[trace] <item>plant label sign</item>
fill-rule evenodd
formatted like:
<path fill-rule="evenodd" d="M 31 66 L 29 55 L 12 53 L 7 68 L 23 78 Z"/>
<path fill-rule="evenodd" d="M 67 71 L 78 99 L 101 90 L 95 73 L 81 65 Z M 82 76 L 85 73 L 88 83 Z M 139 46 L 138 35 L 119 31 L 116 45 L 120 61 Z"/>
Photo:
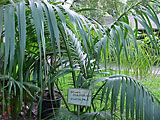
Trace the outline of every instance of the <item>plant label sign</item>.
<path fill-rule="evenodd" d="M 85 89 L 73 88 L 69 88 L 68 91 L 68 103 L 71 104 L 79 105 L 84 106 L 90 106 L 91 104 L 91 97 L 92 95 L 91 90 Z"/>

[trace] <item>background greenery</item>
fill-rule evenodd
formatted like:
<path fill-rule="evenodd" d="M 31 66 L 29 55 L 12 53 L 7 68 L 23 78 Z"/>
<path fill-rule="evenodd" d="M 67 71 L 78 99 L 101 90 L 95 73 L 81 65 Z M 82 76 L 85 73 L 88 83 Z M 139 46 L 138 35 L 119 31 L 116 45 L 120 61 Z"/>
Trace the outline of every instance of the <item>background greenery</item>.
<path fill-rule="evenodd" d="M 75 0 L 72 5 L 71 9 L 78 11 L 80 11 L 81 15 L 82 13 L 83 15 L 96 20 L 100 23 L 103 24 L 105 23 L 105 17 L 107 16 L 111 16 L 116 19 L 117 18 L 124 12 L 133 5 L 135 5 L 137 3 L 142 1 L 144 3 L 149 1 L 146 0 Z M 160 10 L 160 8 L 155 5 L 151 3 L 150 4 L 158 14 Z M 87 8 L 89 9 L 86 9 Z"/>
<path fill-rule="evenodd" d="M 49 99 L 53 100 L 57 99 L 56 96 L 55 89 L 58 91 L 63 101 L 62 107 L 63 109 L 59 111 L 58 119 L 112 119 L 143 119 L 148 120 L 153 119 L 158 120 L 160 117 L 159 111 L 160 107 L 160 102 L 156 96 L 146 87 L 138 81 L 130 76 L 134 76 L 138 79 L 145 79 L 152 74 L 154 64 L 156 69 L 159 65 L 159 46 L 157 37 L 150 23 L 151 18 L 158 28 L 160 28 L 160 24 L 155 10 L 154 10 L 152 5 L 160 5 L 159 1 L 143 2 L 139 2 L 129 8 L 120 14 L 110 27 L 102 26 L 96 21 L 91 19 L 89 20 L 85 17 L 70 9 L 64 8 L 57 3 L 50 1 L 29 0 L 23 1 L 19 2 L 11 1 L 9 2 L 5 1 L 1 2 L 0 15 L 0 47 L 1 51 L 0 56 L 0 65 L 1 69 L 0 73 L 1 107 L 0 112 L 5 119 L 5 114 L 7 114 L 8 120 L 10 118 L 14 120 L 19 118 L 22 111 L 24 113 L 21 118 L 32 119 L 32 109 L 35 104 L 39 106 L 37 110 L 41 113 L 41 108 L 43 100 L 43 96 L 47 87 L 49 94 Z M 67 104 L 66 91 L 67 87 L 90 89 L 93 91 L 91 107 L 80 106 L 81 116 L 77 116 L 77 106 Z M 147 40 L 146 44 L 141 40 L 137 40 L 139 34 L 137 25 L 134 30 L 130 26 L 127 14 L 131 14 L 134 18 L 136 23 L 140 23 L 144 28 L 146 33 L 145 32 L 144 42 L 146 38 Z M 29 109 L 26 113 L 26 105 Z M 148 40 L 150 44 L 148 46 Z M 39 116 L 41 119 L 41 114 Z"/>

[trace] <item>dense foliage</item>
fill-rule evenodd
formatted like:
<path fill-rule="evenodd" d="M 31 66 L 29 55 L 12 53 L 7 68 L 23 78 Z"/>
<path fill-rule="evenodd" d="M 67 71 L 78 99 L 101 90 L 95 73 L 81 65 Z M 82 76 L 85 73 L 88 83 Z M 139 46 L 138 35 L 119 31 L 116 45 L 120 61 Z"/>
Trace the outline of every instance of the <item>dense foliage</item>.
<path fill-rule="evenodd" d="M 54 88 L 58 89 L 60 95 L 63 101 L 63 110 L 59 110 L 59 115 L 57 119 L 126 119 L 133 119 L 158 120 L 160 117 L 160 102 L 147 88 L 133 78 L 125 75 L 119 75 L 122 73 L 144 77 L 146 75 L 150 73 L 151 67 L 159 57 L 159 46 L 157 43 L 152 27 L 149 21 L 151 18 L 157 26 L 157 28 L 160 28 L 160 24 L 156 14 L 149 3 L 140 2 L 128 9 L 123 13 L 118 18 L 110 27 L 103 27 L 95 21 L 90 21 L 85 17 L 67 8 L 65 8 L 56 3 L 45 0 L 29 0 L 23 1 L 11 4 L 5 3 L 0 9 L 0 68 L 0 91 L 1 89 L 0 97 L 2 104 L 0 112 L 4 118 L 10 118 L 14 120 L 19 118 L 21 113 L 26 111 L 25 107 L 28 106 L 29 109 L 27 113 L 22 115 L 23 118 L 32 119 L 32 109 L 35 103 L 38 103 L 38 111 L 41 112 L 43 97 L 46 89 L 48 89 L 50 94 L 50 99 L 56 99 L 56 96 Z M 93 93 L 92 98 L 92 103 L 91 107 L 87 107 L 81 106 L 80 111 L 82 115 L 78 116 L 74 113 L 78 112 L 74 104 L 74 108 L 66 102 L 66 91 L 60 90 L 61 84 L 75 88 L 80 88 L 91 89 Z M 131 29 L 127 14 L 132 14 L 136 23 L 140 23 L 144 28 L 154 51 L 150 53 L 142 43 L 136 40 L 138 33 L 138 27 L 136 26 L 134 31 Z M 102 104 L 99 108 L 94 106 L 98 103 Z M 67 80 L 63 79 L 67 76 L 71 76 Z M 156 1 L 151 4 L 160 4 L 160 3 Z M 143 7 L 147 10 L 141 9 Z M 41 114 L 38 117 L 41 118 Z"/>

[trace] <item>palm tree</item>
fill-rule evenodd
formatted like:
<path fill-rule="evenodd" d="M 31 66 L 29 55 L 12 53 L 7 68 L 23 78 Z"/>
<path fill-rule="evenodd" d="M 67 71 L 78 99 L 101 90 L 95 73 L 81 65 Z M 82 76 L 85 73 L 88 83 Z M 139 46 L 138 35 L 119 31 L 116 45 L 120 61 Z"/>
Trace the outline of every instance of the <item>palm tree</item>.
<path fill-rule="evenodd" d="M 17 119 L 19 112 L 23 110 L 23 106 L 29 103 L 30 111 L 31 111 L 33 105 L 32 104 L 38 94 L 40 98 L 39 103 L 41 107 L 43 90 L 47 87 L 51 90 L 54 84 L 58 88 L 61 78 L 71 73 L 72 81 L 72 87 L 77 88 L 85 88 L 93 90 L 92 103 L 91 107 L 81 107 L 82 119 L 95 119 L 99 117 L 103 119 L 109 118 L 116 119 L 118 113 L 120 117 L 119 119 L 143 119 L 148 120 L 153 119 L 158 120 L 160 117 L 160 102 L 146 87 L 131 77 L 124 75 L 120 75 L 122 68 L 127 65 L 127 70 L 134 69 L 139 75 L 141 71 L 149 70 L 146 66 L 150 67 L 151 58 L 145 50 L 140 42 L 136 40 L 137 32 L 138 28 L 136 27 L 134 32 L 131 27 L 130 28 L 127 14 L 131 13 L 134 17 L 137 24 L 138 21 L 146 30 L 146 32 L 153 46 L 155 52 L 151 54 L 158 56 L 159 54 L 159 49 L 149 20 L 152 19 L 159 29 L 160 24 L 156 14 L 149 4 L 142 4 L 140 2 L 130 8 L 119 17 L 109 28 L 105 28 L 95 21 L 91 21 L 86 18 L 67 8 L 64 8 L 58 5 L 52 4 L 46 0 L 42 1 L 36 0 L 20 1 L 11 5 L 5 5 L 0 8 L 0 41 L 1 49 L 4 49 L 4 53 L 2 53 L 0 57 L 2 61 L 1 64 L 3 70 L 0 73 L 2 101 L 3 109 L 1 112 L 5 113 L 10 106 L 12 106 L 11 113 L 12 119 Z M 59 118 L 64 117 L 71 120 L 75 115 L 69 111 L 72 111 L 70 107 L 67 103 L 64 95 L 61 92 L 61 96 L 67 109 L 67 116 L 64 115 L 65 111 L 60 114 Z M 118 75 L 110 71 L 111 65 L 114 62 L 118 67 Z M 95 109 L 95 102 L 99 102 L 103 104 L 102 108 Z M 108 104 L 111 104 L 110 109 L 110 113 L 106 111 L 109 111 Z M 141 9 L 142 5 L 146 10 Z M 141 66 L 145 59 L 145 64 Z"/>

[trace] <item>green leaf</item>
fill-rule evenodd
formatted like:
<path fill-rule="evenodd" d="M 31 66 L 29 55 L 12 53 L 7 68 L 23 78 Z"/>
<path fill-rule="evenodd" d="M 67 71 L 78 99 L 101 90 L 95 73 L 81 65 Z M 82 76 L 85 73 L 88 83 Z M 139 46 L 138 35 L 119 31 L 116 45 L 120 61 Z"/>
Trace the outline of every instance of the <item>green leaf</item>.
<path fill-rule="evenodd" d="M 98 49 L 97 55 L 98 53 L 97 58 L 97 63 L 98 65 L 101 57 L 101 50 L 103 46 L 103 52 L 105 64 L 106 67 L 106 42 L 107 36 L 105 34 L 103 38 L 101 38 L 101 39 L 98 43 L 97 41 Z"/>
<path fill-rule="evenodd" d="M 147 23 L 143 20 L 140 20 L 142 19 L 138 16 L 134 17 L 136 18 L 139 23 L 140 21 L 140 23 L 145 29 L 148 36 L 150 40 L 153 45 L 154 49 L 155 48 L 157 48 L 157 43 L 155 42 L 155 38 L 153 37 L 153 40 L 150 34 L 151 32 L 152 36 L 154 36 L 154 35 Z M 150 32 L 150 33 L 149 34 L 149 32 Z M 156 47 L 155 47 L 155 46 L 156 46 Z"/>
<path fill-rule="evenodd" d="M 126 43 L 126 41 L 125 41 L 123 33 L 120 27 L 118 26 L 115 27 L 118 32 L 118 33 L 120 37 L 119 39 L 122 41 L 123 46 L 125 53 L 125 55 L 128 61 L 128 54 L 126 46 L 127 46 Z"/>
<path fill-rule="evenodd" d="M 59 33 L 58 26 L 56 18 L 55 13 L 53 9 L 51 4 L 50 4 L 46 1 L 45 0 L 45 4 L 47 8 L 49 17 L 47 18 L 49 18 L 51 23 L 50 24 L 53 30 L 55 38 L 56 38 L 56 43 L 57 41 L 58 50 L 61 58 L 61 54 L 60 43 Z M 46 10 L 45 12 L 47 12 Z"/>
<path fill-rule="evenodd" d="M 100 82 L 106 81 L 110 78 L 106 77 L 99 77 L 101 78 L 96 78 L 96 80 L 92 80 L 92 81 L 89 88 L 92 89 L 94 86 L 95 85 L 99 83 Z"/>
<path fill-rule="evenodd" d="M 105 104 L 105 108 L 104 106 L 105 110 L 107 101 L 108 103 L 110 91 L 111 93 L 111 115 L 113 116 L 116 108 L 118 95 L 120 88 L 121 90 L 121 96 L 120 107 L 121 119 L 124 119 L 123 113 L 125 110 L 126 115 L 127 116 L 125 116 L 127 120 L 130 119 L 135 119 L 135 116 L 137 120 L 141 120 L 145 119 L 149 120 L 154 118 L 152 117 L 155 116 L 155 118 L 158 118 L 158 112 L 160 108 L 160 105 L 156 103 L 159 102 L 155 96 L 147 89 L 140 83 L 128 76 L 122 75 L 113 75 L 109 77 L 109 80 L 106 79 L 106 84 L 102 91 L 102 95 L 101 98 L 106 93 L 106 98 L 104 102 Z M 124 106 L 126 107 L 124 111 Z M 125 106 L 124 103 L 124 102 L 126 102 Z M 106 91 L 106 89 L 107 90 L 107 94 Z M 125 99 L 126 96 L 126 101 Z"/>
<path fill-rule="evenodd" d="M 17 7 L 17 13 L 18 21 L 19 35 L 19 44 L 20 48 L 19 46 L 20 50 L 19 48 L 20 57 L 20 61 L 19 65 L 20 69 L 20 81 L 23 82 L 23 70 L 24 58 L 25 54 L 26 40 L 26 24 L 25 9 L 25 4 L 24 2 L 20 2 L 16 7 Z"/>
<path fill-rule="evenodd" d="M 138 47 L 135 36 L 134 37 L 134 32 L 133 31 L 129 25 L 123 22 L 119 22 L 122 23 L 124 25 L 131 34 L 132 38 L 134 41 L 135 47 L 137 51 L 138 54 Z"/>
<path fill-rule="evenodd" d="M 98 10 L 94 8 L 84 8 L 82 9 L 76 10 L 76 12 L 89 11 L 94 10 Z"/>
<path fill-rule="evenodd" d="M 105 85 L 104 87 L 105 89 L 104 90 L 108 87 L 106 95 L 104 109 L 108 108 L 107 107 L 108 101 L 111 89 L 112 89 L 113 85 L 112 81 L 113 82 L 114 81 L 108 80 Z M 112 111 L 111 110 L 111 112 L 112 112 Z"/>
<path fill-rule="evenodd" d="M 34 89 L 39 92 L 40 90 L 41 89 L 37 86 L 33 84 L 27 83 L 29 82 L 24 82 L 23 85 L 25 85 L 29 87 L 30 89 Z"/>
<path fill-rule="evenodd" d="M 78 26 L 79 33 L 80 31 L 80 37 L 81 35 L 85 48 L 86 52 L 89 53 L 90 47 L 89 41 L 88 40 L 87 33 L 85 31 L 82 21 L 81 22 L 80 18 L 77 13 L 74 12 L 66 8 L 64 8 L 68 15 L 68 17 L 69 17 L 71 22 L 74 26 L 74 27 L 76 31 Z M 76 26 L 77 24 L 77 27 Z"/>
<path fill-rule="evenodd" d="M 134 83 L 132 80 L 133 79 L 129 79 L 131 80 L 131 86 L 130 95 L 131 109 L 131 119 L 134 119 L 134 105 L 135 107 L 134 100 L 135 98 L 134 97 L 135 93 L 134 86 L 135 88 Z"/>
<path fill-rule="evenodd" d="M 149 5 L 145 6 L 147 9 L 147 13 L 151 20 L 153 20 L 155 24 L 156 24 L 158 29 L 160 28 L 160 24 L 157 14 L 152 7 L 148 4 Z M 149 13 L 150 13 L 150 14 L 149 15 Z"/>
<path fill-rule="evenodd" d="M 140 107 L 140 91 L 137 83 L 136 85 L 136 120 L 139 120 L 140 116 L 140 109 L 139 111 Z"/>
<path fill-rule="evenodd" d="M 78 61 L 81 71 L 84 75 L 86 77 L 87 77 L 86 62 L 88 59 L 89 58 L 85 55 L 80 42 L 76 37 L 74 33 L 73 35 L 73 32 L 69 29 L 67 29 L 67 31 L 71 38 L 68 42 L 69 42 L 70 46 L 70 48 L 74 48 L 69 50 L 72 51 L 74 51 L 75 54 L 77 58 L 76 58 Z M 69 63 L 72 64 L 74 63 Z"/>
<path fill-rule="evenodd" d="M 116 31 L 112 29 L 110 35 L 111 33 L 112 40 L 114 37 L 114 39 L 116 43 L 115 42 L 116 46 L 116 50 L 117 54 L 118 63 L 120 66 L 120 47 L 119 49 L 120 44 L 118 38 Z"/>
<path fill-rule="evenodd" d="M 3 8 L 0 8 L 0 42 L 1 44 L 1 40 L 2 28 L 3 16 Z"/>
<path fill-rule="evenodd" d="M 37 38 L 39 49 L 40 62 L 39 69 L 39 82 L 41 87 L 43 86 L 42 75 L 42 52 L 41 47 L 44 37 L 43 39 L 44 34 L 43 21 L 43 14 L 42 7 L 40 3 L 41 2 L 36 1 L 38 2 L 34 2 L 31 0 L 29 0 L 30 5 L 32 12 L 32 17 L 33 17 L 36 30 Z M 44 46 L 45 46 L 43 42 L 43 46 L 44 54 L 45 54 Z M 42 39 L 42 43 L 41 41 Z"/>
<path fill-rule="evenodd" d="M 116 105 L 118 98 L 119 92 L 120 90 L 121 78 L 115 78 L 113 85 L 112 93 L 111 100 L 111 113 L 115 112 L 116 110 Z M 113 78 L 112 77 L 112 79 L 113 79 Z"/>
<path fill-rule="evenodd" d="M 9 97 L 11 97 L 11 92 L 13 84 L 13 82 L 11 80 L 9 83 Z"/>
<path fill-rule="evenodd" d="M 14 20 L 13 22 L 14 18 L 14 10 L 13 6 L 6 6 L 4 12 L 4 20 L 5 36 L 5 55 L 4 70 L 4 74 L 6 74 L 7 64 L 8 66 L 8 59 L 10 55 L 10 58 L 11 56 L 10 61 L 14 58 L 11 58 L 14 56 L 14 52 L 13 48 L 15 47 L 15 42 L 14 44 L 10 44 L 13 43 L 15 38 L 12 37 L 15 35 L 14 30 L 15 32 L 14 27 Z M 13 60 L 10 65 L 10 72 L 11 74 L 12 66 Z M 10 51 L 11 48 L 13 51 Z M 11 52 L 9 55 L 9 51 Z M 11 30 L 10 28 L 11 26 Z"/>
<path fill-rule="evenodd" d="M 123 116 L 124 111 L 124 107 L 125 95 L 126 86 L 126 82 L 125 78 L 122 77 L 122 84 L 121 93 L 120 106 L 120 113 L 121 111 L 120 115 L 121 113 L 121 119 Z"/>
<path fill-rule="evenodd" d="M 14 60 L 15 50 L 15 24 L 14 11 L 14 7 L 10 7 L 10 18 L 9 16 L 10 23 L 10 27 L 8 33 L 9 31 L 10 39 L 9 37 L 10 41 L 10 63 L 9 70 L 11 75 L 12 72 Z"/>
<path fill-rule="evenodd" d="M 129 81 L 127 77 L 127 85 L 126 98 L 126 119 L 129 119 L 129 115 L 130 107 L 130 101 L 131 103 L 130 98 L 131 88 L 130 83 L 130 79 Z"/>
<path fill-rule="evenodd" d="M 49 32 L 50 34 L 51 44 L 53 51 L 55 61 L 56 59 L 56 55 L 57 57 L 55 50 L 56 52 L 56 43 L 55 38 L 56 40 L 55 36 L 54 31 L 52 23 L 53 24 L 52 20 L 53 21 L 51 18 L 49 11 L 46 5 L 42 4 L 44 10 L 46 15 L 48 26 Z"/>
<path fill-rule="evenodd" d="M 140 99 L 139 105 L 140 103 L 140 108 L 139 106 L 140 112 L 140 120 L 143 120 L 144 116 L 143 118 L 144 112 L 143 113 L 144 108 L 143 110 L 144 103 L 144 99 L 142 98 L 144 98 L 143 93 L 143 88 L 141 86 L 140 91 L 140 96 L 138 97 L 140 97 L 139 101 Z"/>

